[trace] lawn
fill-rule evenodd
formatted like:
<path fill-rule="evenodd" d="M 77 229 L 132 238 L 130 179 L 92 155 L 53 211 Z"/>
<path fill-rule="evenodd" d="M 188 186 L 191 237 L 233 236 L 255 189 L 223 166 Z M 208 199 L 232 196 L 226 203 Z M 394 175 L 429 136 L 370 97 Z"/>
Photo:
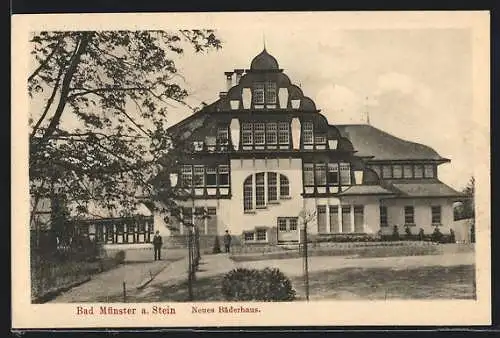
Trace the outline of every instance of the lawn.
<path fill-rule="evenodd" d="M 469 265 L 447 267 L 436 266 L 397 270 L 389 268 L 346 268 L 328 271 L 310 273 L 310 300 L 348 300 L 421 299 L 475 299 L 475 289 L 474 284 L 475 274 L 474 266 Z M 130 295 L 129 302 L 148 302 L 161 301 L 184 302 L 188 300 L 187 283 L 175 285 L 168 285 L 157 288 L 146 295 L 142 294 Z M 224 301 L 221 294 L 221 289 L 223 274 L 213 277 L 196 280 L 193 288 L 195 301 L 213 302 Z M 301 277 L 293 277 L 291 282 L 297 293 L 297 300 L 304 300 L 304 284 Z"/>

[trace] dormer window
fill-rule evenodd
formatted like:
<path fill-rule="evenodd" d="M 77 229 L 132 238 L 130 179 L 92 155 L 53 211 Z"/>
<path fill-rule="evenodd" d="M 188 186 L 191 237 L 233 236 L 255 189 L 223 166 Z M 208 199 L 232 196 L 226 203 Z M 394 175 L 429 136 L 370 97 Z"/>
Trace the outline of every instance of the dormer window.
<path fill-rule="evenodd" d="M 266 90 L 265 94 L 265 98 L 266 104 L 276 104 L 277 102 L 277 94 L 276 83 L 274 82 L 268 81 L 267 83 L 266 81 L 266 86 L 265 90 Z"/>
<path fill-rule="evenodd" d="M 253 94 L 252 96 L 254 105 L 262 105 L 266 104 L 271 105 L 275 105 L 277 102 L 277 87 L 275 82 L 269 81 L 263 81 L 259 82 L 255 82 L 253 85 Z"/>
<path fill-rule="evenodd" d="M 202 151 L 203 149 L 203 141 L 194 141 L 193 144 L 194 150 L 197 151 Z"/>
<path fill-rule="evenodd" d="M 309 121 L 303 123 L 303 143 L 306 144 L 313 144 L 314 140 L 313 123 Z"/>
<path fill-rule="evenodd" d="M 256 104 L 264 104 L 264 97 L 265 83 L 263 82 L 257 82 L 255 83 L 254 84 L 253 93 L 252 98 L 253 96 L 253 103 Z"/>
<path fill-rule="evenodd" d="M 217 130 L 217 143 L 220 145 L 227 145 L 228 143 L 229 137 L 228 128 L 226 127 L 219 127 Z"/>

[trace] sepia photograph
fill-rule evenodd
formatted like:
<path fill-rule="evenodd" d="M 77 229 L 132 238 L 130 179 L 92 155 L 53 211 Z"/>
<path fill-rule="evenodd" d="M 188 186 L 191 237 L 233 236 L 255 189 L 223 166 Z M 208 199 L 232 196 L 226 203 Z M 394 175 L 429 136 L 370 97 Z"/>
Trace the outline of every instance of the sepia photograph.
<path fill-rule="evenodd" d="M 21 304 L 37 314 L 66 312 L 62 327 L 109 320 L 118 325 L 133 326 L 144 320 L 154 326 L 211 325 L 230 315 L 227 325 L 253 320 L 256 326 L 272 313 L 275 319 L 300 306 L 309 323 L 343 325 L 337 321 L 351 313 L 356 324 L 363 315 L 356 308 L 397 304 L 419 314 L 423 308 L 411 306 L 414 301 L 482 306 L 475 320 L 487 323 L 489 310 L 489 273 L 489 133 L 489 75 L 476 65 L 489 56 L 488 13 L 418 14 L 384 13 L 397 19 L 392 27 L 381 13 L 295 13 L 182 15 L 180 24 L 161 25 L 162 13 L 136 19 L 109 15 L 95 16 L 95 26 L 80 18 L 60 16 L 61 24 L 25 19 L 14 92 L 26 103 L 19 107 L 15 140 L 23 139 L 18 165 L 20 204 L 12 203 L 19 217 L 12 237 L 26 244 L 13 251 L 14 275 L 23 281 L 16 293 Z M 106 16 L 122 24 L 102 24 Z M 276 323 L 295 323 L 297 318 L 280 319 Z M 470 26 L 458 19 L 470 14 Z M 460 323 L 460 312 L 451 321 Z M 350 308 L 339 317 L 343 305 Z M 314 319 L 314 310 L 324 312 Z M 482 36 L 477 37 L 477 22 Z"/>

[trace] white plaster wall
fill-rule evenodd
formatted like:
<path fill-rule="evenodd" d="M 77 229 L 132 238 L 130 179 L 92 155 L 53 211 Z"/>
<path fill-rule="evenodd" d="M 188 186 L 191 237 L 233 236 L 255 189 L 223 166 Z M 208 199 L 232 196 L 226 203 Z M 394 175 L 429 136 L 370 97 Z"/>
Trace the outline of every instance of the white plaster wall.
<path fill-rule="evenodd" d="M 383 205 L 386 205 L 388 210 L 388 222 L 389 226 L 382 228 L 383 233 L 392 233 L 394 225 L 398 225 L 400 234 L 404 234 L 404 206 L 414 206 L 414 216 L 416 226 L 410 228 L 413 234 L 417 234 L 420 228 L 422 228 L 426 234 L 433 232 L 434 228 L 431 223 L 432 217 L 431 206 L 441 205 L 441 225 L 440 229 L 443 234 L 448 234 L 453 225 L 454 220 L 453 209 L 453 201 L 445 198 L 437 198 L 433 199 L 387 199 L 383 201 Z"/>
<path fill-rule="evenodd" d="M 240 234 L 246 230 L 251 230 L 258 226 L 264 226 L 275 227 L 277 224 L 277 217 L 290 217 L 297 216 L 302 207 L 303 199 L 301 195 L 302 191 L 302 167 L 300 159 L 284 158 L 274 159 L 235 159 L 231 160 L 231 188 L 232 196 L 231 200 L 227 200 L 221 201 L 222 221 L 232 234 Z M 249 175 L 261 172 L 274 172 L 285 175 L 288 178 L 290 186 L 290 199 L 281 199 L 279 204 L 268 205 L 266 209 L 256 209 L 254 213 L 245 213 L 243 206 L 243 182 Z"/>

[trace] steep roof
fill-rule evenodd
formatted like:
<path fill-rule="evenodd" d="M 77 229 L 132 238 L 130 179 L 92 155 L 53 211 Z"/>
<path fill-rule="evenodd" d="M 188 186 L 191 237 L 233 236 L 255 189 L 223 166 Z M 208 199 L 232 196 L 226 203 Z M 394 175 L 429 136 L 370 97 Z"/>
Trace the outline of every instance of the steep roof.
<path fill-rule="evenodd" d="M 259 54 L 252 60 L 250 69 L 253 70 L 278 70 L 279 68 L 276 58 L 269 54 L 265 48 L 260 54 Z"/>
<path fill-rule="evenodd" d="M 427 146 L 418 143 L 412 142 L 399 138 L 370 125 L 364 124 L 347 124 L 345 125 L 336 125 L 342 136 L 347 137 L 352 143 L 357 152 L 357 156 L 361 156 L 372 157 L 372 160 L 429 160 L 450 161 L 442 157 L 433 149 Z"/>
<path fill-rule="evenodd" d="M 390 180 L 386 182 L 390 185 L 391 190 L 395 191 L 402 197 L 458 197 L 464 197 L 464 195 L 449 186 L 438 180 L 429 181 L 427 180 L 416 180 L 408 181 L 394 180 Z"/>

